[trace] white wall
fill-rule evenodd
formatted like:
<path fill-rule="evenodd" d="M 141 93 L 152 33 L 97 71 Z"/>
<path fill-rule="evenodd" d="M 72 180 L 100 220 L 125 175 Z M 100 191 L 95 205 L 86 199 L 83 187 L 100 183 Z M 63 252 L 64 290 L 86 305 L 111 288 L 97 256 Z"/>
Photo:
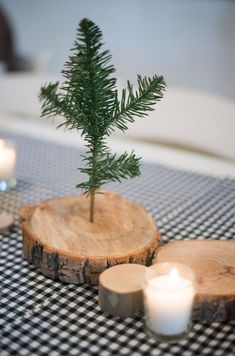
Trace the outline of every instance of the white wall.
<path fill-rule="evenodd" d="M 73 43 L 77 24 L 81 18 L 88 17 L 97 23 L 102 29 L 107 46 L 113 52 L 113 60 L 121 80 L 134 78 L 137 73 L 149 75 L 156 73 L 165 75 L 169 86 L 177 86 L 194 88 L 203 90 L 235 99 L 235 72 L 234 68 L 235 54 L 235 1 L 221 0 L 80 0 L 1 0 L 1 3 L 7 12 L 14 25 L 20 53 L 27 55 L 53 55 L 48 67 L 49 72 L 56 72 L 60 71 Z"/>

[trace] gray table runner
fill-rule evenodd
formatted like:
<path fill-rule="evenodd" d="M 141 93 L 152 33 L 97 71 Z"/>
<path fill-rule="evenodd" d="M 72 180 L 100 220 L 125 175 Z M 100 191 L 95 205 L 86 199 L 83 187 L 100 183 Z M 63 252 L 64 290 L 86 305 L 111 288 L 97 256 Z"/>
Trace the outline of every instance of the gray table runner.
<path fill-rule="evenodd" d="M 44 276 L 33 267 L 23 260 L 22 251 L 22 236 L 16 212 L 20 206 L 52 197 L 78 193 L 74 187 L 82 178 L 77 168 L 82 166 L 79 149 L 65 147 L 19 136 L 0 134 L 1 137 L 14 140 L 17 148 L 17 172 L 18 184 L 17 189 L 6 193 L 0 193 L 0 209 L 15 213 L 15 223 L 9 232 L 0 234 L 0 346 L 1 356 L 14 355 L 132 355 L 235 355 L 235 321 L 208 324 L 204 323 L 195 323 L 187 339 L 174 344 L 160 343 L 149 338 L 145 333 L 143 314 L 125 320 L 102 313 L 97 305 L 98 288 L 84 284 L 79 286 L 52 281 Z M 235 181 L 178 170 L 155 164 L 142 164 L 142 176 L 119 184 L 114 183 L 106 185 L 106 189 L 111 189 L 120 193 L 126 198 L 144 205 L 156 220 L 164 242 L 174 239 L 235 239 Z"/>

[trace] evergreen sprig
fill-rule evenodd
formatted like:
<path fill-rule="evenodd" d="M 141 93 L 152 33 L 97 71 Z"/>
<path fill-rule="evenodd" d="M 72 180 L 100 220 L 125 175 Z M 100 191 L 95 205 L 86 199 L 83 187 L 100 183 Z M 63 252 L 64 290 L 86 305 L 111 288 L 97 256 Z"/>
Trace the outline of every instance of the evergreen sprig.
<path fill-rule="evenodd" d="M 77 32 L 77 36 L 73 49 L 73 54 L 66 63 L 62 73 L 65 79 L 64 83 L 55 82 L 41 88 L 39 97 L 42 102 L 42 117 L 64 116 L 65 120 L 59 127 L 63 126 L 69 130 L 77 129 L 86 142 L 87 151 L 83 158 L 85 165 L 80 171 L 87 174 L 88 180 L 77 185 L 77 187 L 90 194 L 90 221 L 94 222 L 94 211 L 95 193 L 103 184 L 109 181 L 121 181 L 121 179 L 131 178 L 140 175 L 140 160 L 132 151 L 130 155 L 126 152 L 119 156 L 111 153 L 106 143 L 106 139 L 116 128 L 124 132 L 128 127 L 128 123 L 134 122 L 135 116 L 140 117 L 146 116 L 148 112 L 154 110 L 154 105 L 162 98 L 166 85 L 164 78 L 156 75 L 151 78 L 137 76 L 138 89 L 134 92 L 132 84 L 127 81 L 127 88 L 123 90 L 119 100 L 116 86 L 116 79 L 112 76 L 115 71 L 114 66 L 109 64 L 112 54 L 107 50 L 103 50 L 102 34 L 99 28 L 91 21 L 84 18 L 80 23 Z"/>

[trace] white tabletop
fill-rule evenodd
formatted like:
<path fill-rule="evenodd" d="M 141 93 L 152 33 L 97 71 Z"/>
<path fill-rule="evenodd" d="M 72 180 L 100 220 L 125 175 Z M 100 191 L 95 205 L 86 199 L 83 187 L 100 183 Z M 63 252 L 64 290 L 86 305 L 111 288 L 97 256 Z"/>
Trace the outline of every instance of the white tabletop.
<path fill-rule="evenodd" d="M 147 118 L 137 118 L 136 122 L 130 126 L 125 134 L 116 134 L 109 139 L 110 146 L 114 151 L 119 152 L 135 150 L 145 161 L 156 162 L 180 168 L 221 176 L 228 176 L 235 177 L 235 142 L 234 138 L 235 126 L 235 102 L 226 98 L 191 89 L 171 87 L 167 89 L 163 99 L 156 106 L 156 110 Z M 58 79 L 47 75 L 22 73 L 2 76 L 0 83 L 0 130 L 31 136 L 56 142 L 64 145 L 80 146 L 84 144 L 77 133 L 64 133 L 63 129 L 55 130 L 57 121 L 53 124 L 50 120 L 40 118 L 41 107 L 37 96 L 41 86 L 50 81 L 54 81 Z M 181 146 L 188 150 L 181 150 L 174 148 Z M 195 153 L 202 151 L 210 155 Z M 151 141 L 155 144 L 143 143 Z M 118 82 L 121 88 L 123 83 Z"/>
<path fill-rule="evenodd" d="M 141 156 L 144 162 L 157 163 L 168 165 L 168 166 L 222 177 L 230 177 L 235 178 L 235 162 L 222 159 L 214 158 L 199 154 L 189 152 L 182 150 L 164 147 L 160 145 L 140 142 L 132 138 L 131 140 L 127 133 L 126 135 L 110 137 L 108 142 L 112 150 L 118 153 L 124 152 L 125 150 L 130 151 L 134 149 L 137 155 Z M 30 119 L 30 118 L 25 119 L 23 124 L 21 117 L 2 115 L 0 113 L 0 131 L 32 137 L 43 140 L 54 142 L 58 144 L 75 147 L 83 147 L 83 142 L 78 133 L 76 132 L 64 132 L 63 129 L 56 130 L 56 125 L 49 121 L 41 119 L 42 121 Z"/>

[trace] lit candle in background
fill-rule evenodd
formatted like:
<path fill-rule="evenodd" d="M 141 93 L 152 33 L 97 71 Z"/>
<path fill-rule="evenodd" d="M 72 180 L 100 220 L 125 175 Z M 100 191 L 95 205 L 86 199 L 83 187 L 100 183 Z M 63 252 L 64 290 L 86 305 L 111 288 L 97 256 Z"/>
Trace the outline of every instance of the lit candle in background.
<path fill-rule="evenodd" d="M 10 143 L 0 139 L 0 191 L 5 191 L 15 186 L 16 184 L 15 175 L 16 153 L 15 149 Z"/>
<path fill-rule="evenodd" d="M 149 267 L 146 273 L 146 277 L 144 289 L 144 297 L 146 316 L 146 327 L 155 337 L 164 341 L 175 339 L 182 337 L 188 330 L 191 318 L 191 314 L 195 292 L 194 287 L 194 273 L 189 267 L 179 264 L 175 266 L 169 263 L 161 263 Z"/>

